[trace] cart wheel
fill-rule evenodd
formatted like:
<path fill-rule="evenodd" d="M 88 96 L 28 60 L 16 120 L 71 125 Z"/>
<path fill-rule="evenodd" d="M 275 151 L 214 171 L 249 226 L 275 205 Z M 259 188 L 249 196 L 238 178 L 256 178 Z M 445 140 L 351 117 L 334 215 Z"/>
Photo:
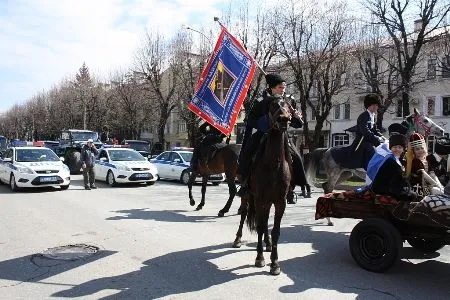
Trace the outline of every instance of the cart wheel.
<path fill-rule="evenodd" d="M 408 238 L 407 240 L 410 245 L 414 248 L 425 253 L 432 253 L 437 251 L 444 247 L 447 243 L 441 239 L 426 239 L 414 237 L 415 238 Z"/>
<path fill-rule="evenodd" d="M 369 271 L 376 272 L 383 272 L 387 270 L 395 264 L 399 258 L 399 254 L 402 247 L 402 241 L 400 233 L 393 225 L 382 219 L 376 218 L 368 218 L 357 224 L 352 231 L 350 236 L 349 243 L 351 254 L 355 261 L 363 268 Z"/>

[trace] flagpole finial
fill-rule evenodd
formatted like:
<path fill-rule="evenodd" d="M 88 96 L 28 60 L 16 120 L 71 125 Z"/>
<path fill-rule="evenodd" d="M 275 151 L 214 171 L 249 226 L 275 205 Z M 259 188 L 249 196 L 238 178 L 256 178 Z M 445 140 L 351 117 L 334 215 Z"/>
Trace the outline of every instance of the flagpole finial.
<path fill-rule="evenodd" d="M 224 27 L 222 23 L 220 21 L 219 17 L 216 17 L 215 15 L 214 20 L 214 21 L 218 23 L 220 26 Z"/>

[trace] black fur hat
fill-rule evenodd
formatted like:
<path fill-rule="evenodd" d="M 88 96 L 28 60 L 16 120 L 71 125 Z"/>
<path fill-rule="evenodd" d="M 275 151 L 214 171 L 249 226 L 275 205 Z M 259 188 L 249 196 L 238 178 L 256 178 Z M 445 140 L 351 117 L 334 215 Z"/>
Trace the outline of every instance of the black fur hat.
<path fill-rule="evenodd" d="M 284 82 L 286 82 L 280 75 L 271 73 L 273 74 L 269 74 L 265 75 L 266 81 L 269 88 L 272 88 Z"/>
<path fill-rule="evenodd" d="M 405 126 L 399 123 L 392 123 L 388 128 L 389 136 L 396 133 L 399 134 L 406 135 L 408 130 L 409 129 Z"/>
<path fill-rule="evenodd" d="M 393 133 L 389 138 L 389 146 L 390 150 L 393 146 L 402 146 L 405 150 L 406 148 L 407 143 L 406 142 L 406 138 L 404 135 L 396 133 Z"/>
<path fill-rule="evenodd" d="M 374 93 L 370 93 L 366 95 L 364 99 L 364 106 L 366 109 L 370 106 L 374 104 L 381 106 L 380 97 L 380 95 Z"/>

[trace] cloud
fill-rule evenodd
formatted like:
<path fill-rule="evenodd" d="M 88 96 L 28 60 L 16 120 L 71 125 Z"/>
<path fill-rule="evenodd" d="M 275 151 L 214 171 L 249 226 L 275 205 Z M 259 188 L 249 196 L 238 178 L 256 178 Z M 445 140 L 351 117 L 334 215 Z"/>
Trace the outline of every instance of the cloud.
<path fill-rule="evenodd" d="M 152 31 L 157 31 L 164 36 L 171 36 L 185 23 L 200 27 L 213 25 L 212 17 L 220 14 L 220 6 L 225 0 L 200 1 L 196 0 L 98 0 L 94 1 L 84 0 L 56 0 L 24 1 L 0 1 L 0 57 L 0 110 L 10 107 L 15 103 L 24 101 L 43 89 L 47 90 L 64 78 L 73 76 L 84 61 L 93 73 L 105 77 L 113 70 L 131 65 L 133 57 L 146 28 Z"/>

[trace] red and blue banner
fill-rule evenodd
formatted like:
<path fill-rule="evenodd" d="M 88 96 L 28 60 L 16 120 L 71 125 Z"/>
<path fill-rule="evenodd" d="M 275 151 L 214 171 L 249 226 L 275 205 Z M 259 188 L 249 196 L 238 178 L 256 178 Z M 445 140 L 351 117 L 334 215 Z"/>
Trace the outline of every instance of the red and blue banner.
<path fill-rule="evenodd" d="M 193 98 L 188 105 L 189 109 L 226 135 L 229 135 L 233 129 L 240 109 L 245 98 L 256 68 L 256 63 L 250 54 L 246 51 L 238 40 L 234 37 L 223 26 L 214 50 L 210 57 L 207 65 L 203 71 L 195 89 Z"/>

